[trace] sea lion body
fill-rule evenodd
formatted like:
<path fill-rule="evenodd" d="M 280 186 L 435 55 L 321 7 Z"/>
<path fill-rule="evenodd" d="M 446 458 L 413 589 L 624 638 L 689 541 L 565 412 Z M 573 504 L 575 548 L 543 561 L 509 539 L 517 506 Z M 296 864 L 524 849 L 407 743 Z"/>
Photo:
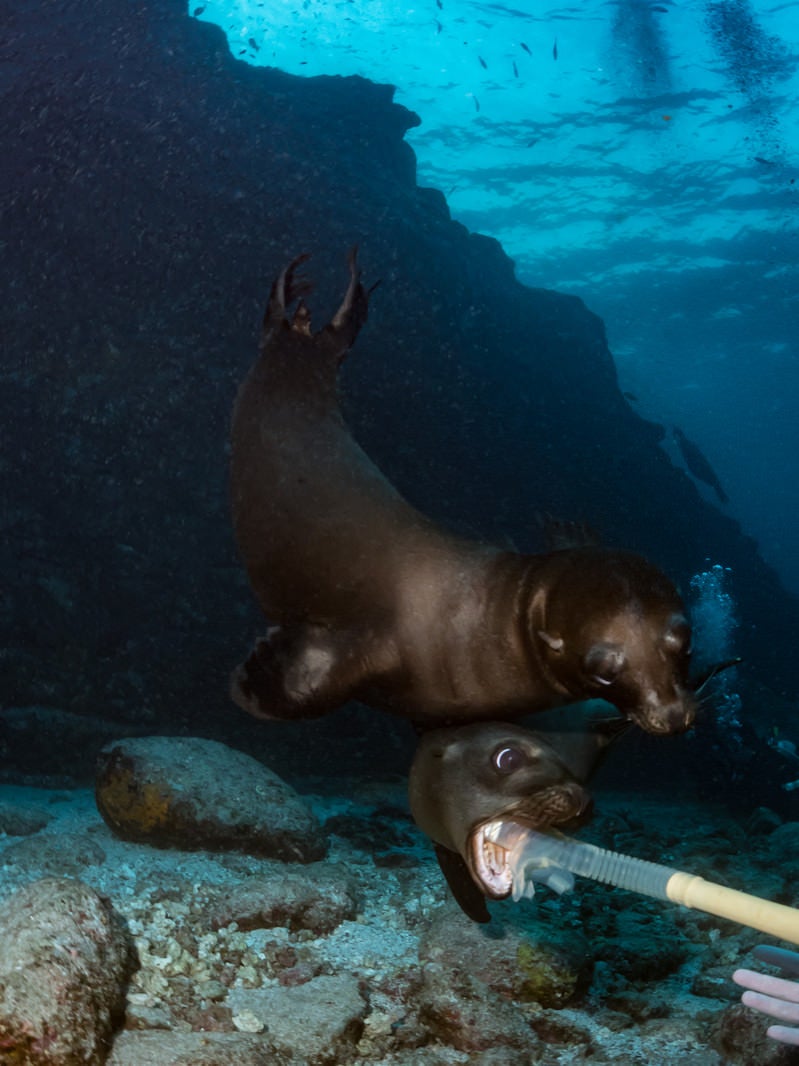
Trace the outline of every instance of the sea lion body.
<path fill-rule="evenodd" d="M 290 321 L 285 309 L 308 288 L 295 275 L 297 260 L 274 283 L 265 320 L 260 355 L 239 390 L 233 414 L 231 464 L 233 523 L 238 546 L 260 606 L 274 625 L 232 677 L 232 698 L 259 717 L 295 718 L 321 715 L 352 698 L 406 716 L 425 727 L 489 719 L 507 719 L 601 694 L 652 732 L 680 732 L 691 724 L 694 711 L 687 679 L 688 628 L 678 594 L 661 572 L 636 554 L 589 548 L 529 556 L 459 538 L 439 528 L 404 499 L 354 440 L 341 414 L 337 392 L 337 370 L 365 319 L 368 298 L 352 258 L 349 291 L 329 326 L 314 334 L 303 301 Z"/>

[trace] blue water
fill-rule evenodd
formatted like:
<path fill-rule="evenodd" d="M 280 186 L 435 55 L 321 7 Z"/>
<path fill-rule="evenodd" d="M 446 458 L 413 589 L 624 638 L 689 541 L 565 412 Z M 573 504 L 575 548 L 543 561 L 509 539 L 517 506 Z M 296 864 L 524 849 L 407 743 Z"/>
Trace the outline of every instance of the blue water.
<path fill-rule="evenodd" d="M 793 590 L 799 591 L 799 512 L 796 489 L 799 478 L 799 376 L 796 365 L 799 312 L 797 265 L 799 218 L 799 2 L 586 0 L 571 5 L 425 0 L 414 6 L 376 0 L 244 0 L 198 1 L 188 11 L 223 26 L 233 54 L 248 63 L 275 66 L 297 75 L 358 74 L 397 86 L 396 100 L 418 113 L 423 123 L 407 136 L 418 156 L 419 182 L 443 190 L 453 215 L 473 230 L 495 236 L 514 259 L 522 282 L 578 294 L 604 319 L 623 388 L 644 417 L 682 428 L 709 458 L 730 498 L 729 509 Z M 676 463 L 680 457 L 668 437 L 664 445 Z"/>

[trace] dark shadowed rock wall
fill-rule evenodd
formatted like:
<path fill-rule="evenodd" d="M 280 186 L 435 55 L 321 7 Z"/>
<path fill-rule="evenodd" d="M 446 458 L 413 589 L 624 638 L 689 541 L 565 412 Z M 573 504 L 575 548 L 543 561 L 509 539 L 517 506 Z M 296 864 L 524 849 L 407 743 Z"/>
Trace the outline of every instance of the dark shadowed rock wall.
<path fill-rule="evenodd" d="M 320 324 L 344 289 L 346 248 L 357 240 L 368 280 L 382 278 L 370 320 L 345 370 L 346 407 L 361 440 L 414 503 L 463 530 L 537 549 L 536 514 L 589 520 L 610 543 L 642 550 L 683 583 L 709 559 L 732 567 L 742 623 L 739 642 L 753 676 L 791 693 L 799 668 L 784 634 L 799 632 L 799 610 L 734 522 L 706 504 L 657 447 L 658 430 L 635 415 L 620 394 L 602 323 L 574 298 L 521 286 L 499 245 L 452 222 L 440 193 L 415 187 L 415 157 L 402 138 L 417 117 L 392 102 L 392 89 L 355 78 L 304 80 L 236 62 L 219 30 L 189 19 L 180 0 L 66 0 L 58 5 L 0 1 L 0 198 L 2 363 L 0 699 L 5 707 L 35 704 L 126 723 L 125 728 L 235 734 L 243 745 L 257 737 L 310 752 L 316 739 L 334 736 L 347 748 L 364 744 L 360 717 L 272 730 L 244 720 L 226 698 L 227 675 L 262 625 L 234 554 L 226 501 L 226 435 L 234 388 L 253 356 L 268 282 L 289 257 L 310 249 L 318 287 L 312 303 Z"/>

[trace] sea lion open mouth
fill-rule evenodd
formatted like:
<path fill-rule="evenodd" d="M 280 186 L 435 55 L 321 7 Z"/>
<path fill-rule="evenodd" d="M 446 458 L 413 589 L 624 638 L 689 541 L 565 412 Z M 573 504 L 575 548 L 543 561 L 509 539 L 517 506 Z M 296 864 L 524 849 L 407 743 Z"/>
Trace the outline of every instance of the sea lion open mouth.
<path fill-rule="evenodd" d="M 543 830 L 586 818 L 592 803 L 586 791 L 576 784 L 544 790 L 535 797 L 535 810 L 527 802 L 524 812 L 505 812 L 503 816 L 481 824 L 473 828 L 467 843 L 466 860 L 472 877 L 487 898 L 502 899 L 512 894 L 518 900 L 524 893 L 524 885 L 515 885 L 511 853 L 515 843 L 521 842 L 526 827 Z"/>
<path fill-rule="evenodd" d="M 495 899 L 505 898 L 511 893 L 513 886 L 513 878 L 508 860 L 508 849 L 494 841 L 503 826 L 501 819 L 481 825 L 474 830 L 469 841 L 470 869 L 479 886 L 487 897 Z"/>

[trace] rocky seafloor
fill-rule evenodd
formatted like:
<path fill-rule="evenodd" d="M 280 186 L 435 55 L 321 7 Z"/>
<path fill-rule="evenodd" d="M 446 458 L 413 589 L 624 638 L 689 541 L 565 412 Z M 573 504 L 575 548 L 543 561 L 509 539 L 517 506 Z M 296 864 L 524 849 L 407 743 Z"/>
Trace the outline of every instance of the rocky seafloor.
<path fill-rule="evenodd" d="M 142 737 L 105 748 L 96 790 L 0 786 L 0 1063 L 108 1063 L 112 1066 L 209 1066 L 225 1064 L 408 1066 L 597 1063 L 709 1066 L 795 1062 L 798 1053 L 765 1038 L 765 1019 L 742 1007 L 730 975 L 766 937 L 719 919 L 583 881 L 562 897 L 540 888 L 533 902 L 491 904 L 492 923 L 477 927 L 450 899 L 429 844 L 409 820 L 404 780 L 307 779 L 296 792 L 267 770 L 248 769 L 239 753 L 210 741 Z M 742 823 L 720 808 L 659 794 L 598 793 L 596 818 L 580 837 L 792 905 L 799 894 L 799 826 L 761 809 Z M 199 850 L 229 842 L 238 850 Z M 192 851 L 176 846 L 179 831 Z"/>

